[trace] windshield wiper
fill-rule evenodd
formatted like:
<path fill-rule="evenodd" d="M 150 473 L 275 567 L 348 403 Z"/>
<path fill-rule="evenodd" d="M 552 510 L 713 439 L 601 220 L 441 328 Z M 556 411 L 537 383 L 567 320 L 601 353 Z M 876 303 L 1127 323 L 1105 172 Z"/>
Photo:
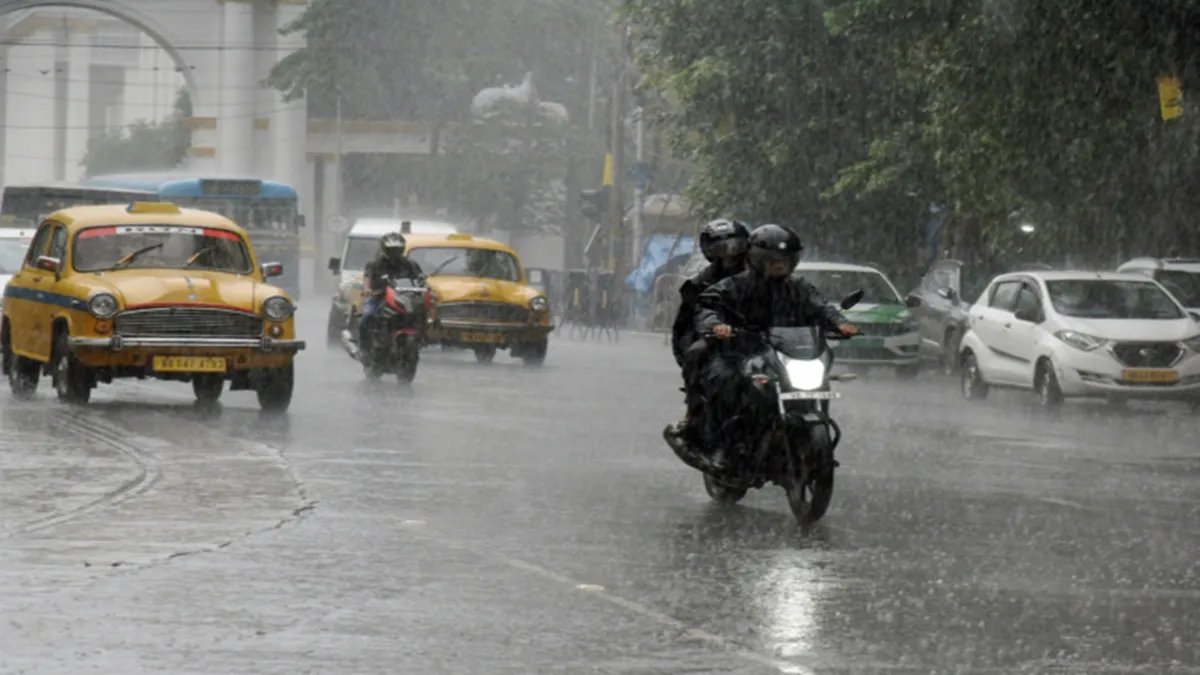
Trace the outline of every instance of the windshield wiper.
<path fill-rule="evenodd" d="M 165 245 L 162 243 L 156 243 L 137 250 L 127 255 L 118 261 L 111 269 L 122 269 L 130 264 L 140 256 L 154 250 L 160 249 Z"/>
<path fill-rule="evenodd" d="M 448 265 L 453 262 L 459 259 L 462 256 L 455 256 L 440 264 L 430 273 L 425 276 L 434 276 Z"/>
<path fill-rule="evenodd" d="M 215 245 L 208 245 L 210 246 L 203 247 L 187 260 L 183 266 L 184 269 L 190 268 L 201 256 L 215 249 Z"/>

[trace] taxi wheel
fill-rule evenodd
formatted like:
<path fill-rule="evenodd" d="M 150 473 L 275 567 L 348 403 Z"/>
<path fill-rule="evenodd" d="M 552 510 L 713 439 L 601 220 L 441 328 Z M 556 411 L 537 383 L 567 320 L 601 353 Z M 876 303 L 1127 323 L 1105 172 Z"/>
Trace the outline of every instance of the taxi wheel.
<path fill-rule="evenodd" d="M 264 370 L 262 374 L 262 378 L 256 390 L 258 401 L 263 411 L 280 413 L 284 412 L 289 408 L 294 388 L 294 368 L 290 363 L 287 367 Z"/>
<path fill-rule="evenodd" d="M 27 399 L 32 397 L 36 391 L 40 377 L 42 364 L 19 355 L 13 354 L 11 360 L 9 377 L 11 392 L 19 399 Z"/>
<path fill-rule="evenodd" d="M 476 347 L 474 350 L 477 362 L 482 363 L 493 363 L 497 351 L 496 347 L 490 346 L 486 346 L 484 347 Z"/>
<path fill-rule="evenodd" d="M 548 347 L 548 342 L 544 340 L 536 345 L 530 346 L 522 356 L 525 365 L 532 366 L 540 366 L 544 364 L 547 355 Z"/>
<path fill-rule="evenodd" d="M 92 388 L 92 381 L 91 374 L 88 369 L 77 361 L 67 345 L 67 337 L 65 333 L 60 332 L 56 337 L 53 357 L 51 363 L 51 369 L 52 381 L 59 401 L 64 403 L 77 404 L 85 404 L 89 402 Z"/>
<path fill-rule="evenodd" d="M 205 403 L 213 403 L 219 400 L 224 390 L 224 380 L 216 376 L 211 376 L 197 375 L 192 380 L 192 385 L 195 396 L 198 401 Z"/>

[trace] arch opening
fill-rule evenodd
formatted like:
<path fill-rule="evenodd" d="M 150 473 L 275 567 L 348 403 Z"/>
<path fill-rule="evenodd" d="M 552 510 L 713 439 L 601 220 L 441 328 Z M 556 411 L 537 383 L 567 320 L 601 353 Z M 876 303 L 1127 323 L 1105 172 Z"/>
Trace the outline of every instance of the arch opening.
<path fill-rule="evenodd" d="M 115 18 L 135 27 L 147 35 L 169 55 L 184 80 L 184 87 L 195 106 L 198 102 L 199 90 L 190 66 L 180 51 L 167 36 L 165 28 L 145 13 L 122 5 L 112 0 L 0 0 L 0 17 L 29 9 L 60 7 L 91 10 Z"/>

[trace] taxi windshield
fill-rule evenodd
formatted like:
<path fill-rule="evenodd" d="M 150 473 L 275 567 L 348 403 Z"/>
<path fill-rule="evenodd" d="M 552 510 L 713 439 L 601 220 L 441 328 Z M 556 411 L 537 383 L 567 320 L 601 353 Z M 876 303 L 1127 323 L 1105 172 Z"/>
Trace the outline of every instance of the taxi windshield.
<path fill-rule="evenodd" d="M 521 280 L 520 267 L 513 255 L 504 251 L 475 248 L 442 246 L 413 248 L 408 251 L 408 257 L 417 263 L 427 276 L 458 276 L 475 277 L 517 282 Z"/>
<path fill-rule="evenodd" d="M 29 247 L 29 241 L 22 239 L 0 239 L 0 274 L 11 275 L 18 272 L 24 263 L 24 259 Z"/>
<path fill-rule="evenodd" d="M 91 227 L 80 231 L 76 236 L 73 257 L 74 270 L 81 272 L 95 272 L 122 269 L 189 269 L 248 274 L 252 271 L 252 259 L 242 238 L 236 233 L 220 229 L 188 226 L 137 225 L 125 226 Z"/>

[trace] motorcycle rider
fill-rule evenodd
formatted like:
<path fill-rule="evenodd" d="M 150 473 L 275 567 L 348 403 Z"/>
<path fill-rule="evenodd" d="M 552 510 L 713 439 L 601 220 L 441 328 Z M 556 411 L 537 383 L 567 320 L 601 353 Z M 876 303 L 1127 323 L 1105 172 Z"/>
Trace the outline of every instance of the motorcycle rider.
<path fill-rule="evenodd" d="M 669 425 L 664 431 L 669 443 L 678 438 L 690 443 L 697 440 L 696 424 L 703 401 L 702 391 L 697 381 L 698 361 L 688 350 L 696 340 L 695 325 L 695 302 L 701 292 L 716 282 L 744 270 L 750 230 L 743 222 L 727 219 L 719 219 L 709 222 L 701 231 L 699 239 L 700 250 L 710 264 L 680 286 L 681 303 L 672 328 L 672 347 L 675 360 L 682 370 L 686 405 L 685 419 L 675 425 Z"/>
<path fill-rule="evenodd" d="M 804 279 L 791 276 L 804 250 L 799 236 L 791 230 L 775 224 L 768 224 L 755 229 L 749 236 L 748 269 L 709 286 L 696 300 L 695 326 L 698 333 L 724 340 L 731 339 L 735 327 L 751 331 L 764 331 L 774 326 L 815 326 L 848 337 L 859 334 L 835 306 L 828 304 L 817 289 Z M 702 367 L 700 378 L 707 403 L 705 429 L 713 447 L 708 459 L 718 469 L 726 464 L 725 447 L 741 454 L 741 439 L 746 437 L 737 427 L 736 413 L 740 395 L 737 369 L 740 356 L 737 349 L 712 352 Z"/>
<path fill-rule="evenodd" d="M 407 241 L 400 232 L 386 233 L 380 240 L 377 256 L 364 267 L 364 288 L 369 294 L 363 301 L 358 337 L 361 358 L 365 360 L 372 341 L 367 339 L 369 323 L 380 309 L 387 286 L 387 278 L 406 278 L 413 279 L 420 285 L 425 285 L 425 276 L 419 265 L 406 256 L 405 252 Z"/>

